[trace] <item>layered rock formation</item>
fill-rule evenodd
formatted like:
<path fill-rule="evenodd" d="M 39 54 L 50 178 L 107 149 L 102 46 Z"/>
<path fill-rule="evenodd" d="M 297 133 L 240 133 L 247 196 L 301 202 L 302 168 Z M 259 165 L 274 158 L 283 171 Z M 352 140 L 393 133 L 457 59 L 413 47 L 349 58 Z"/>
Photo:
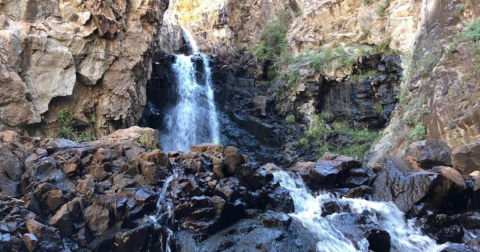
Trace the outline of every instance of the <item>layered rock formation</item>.
<path fill-rule="evenodd" d="M 59 110 L 67 109 L 73 112 L 77 128 L 87 129 L 100 137 L 120 127 L 136 125 L 146 101 L 145 86 L 150 75 L 153 55 L 164 13 L 168 6 L 168 1 L 131 1 L 117 0 L 109 1 L 99 0 L 73 1 L 44 1 L 40 3 L 29 1 L 2 1 L 0 11 L 0 79 L 2 99 L 0 106 L 0 127 L 25 130 L 34 135 L 55 135 L 57 129 L 49 124 L 56 122 Z"/>

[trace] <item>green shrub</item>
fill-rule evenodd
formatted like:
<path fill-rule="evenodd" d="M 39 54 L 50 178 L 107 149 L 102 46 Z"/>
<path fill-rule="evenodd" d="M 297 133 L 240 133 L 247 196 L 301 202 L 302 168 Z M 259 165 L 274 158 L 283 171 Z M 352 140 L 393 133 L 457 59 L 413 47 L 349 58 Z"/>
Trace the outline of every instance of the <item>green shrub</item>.
<path fill-rule="evenodd" d="M 308 146 L 308 138 L 304 137 L 301 138 L 297 141 L 303 146 Z"/>
<path fill-rule="evenodd" d="M 64 108 L 59 111 L 59 113 L 57 121 L 57 130 L 61 136 L 59 137 L 70 138 L 71 134 L 74 130 L 73 125 L 74 123 L 73 112 L 68 109 Z"/>
<path fill-rule="evenodd" d="M 419 141 L 424 139 L 426 134 L 426 130 L 425 126 L 422 123 L 418 123 L 412 131 L 410 131 L 408 138 L 408 143 L 410 143 L 413 141 Z"/>
<path fill-rule="evenodd" d="M 479 40 L 480 40 L 480 19 L 477 19 L 467 24 L 465 28 L 462 32 L 463 36 L 469 41 L 471 41 L 475 42 Z"/>
<path fill-rule="evenodd" d="M 289 114 L 286 118 L 286 121 L 289 123 L 294 123 L 295 121 L 295 116 L 293 114 Z"/>
<path fill-rule="evenodd" d="M 318 115 L 314 115 L 312 121 L 305 132 L 307 137 L 317 139 L 323 136 L 326 131 L 326 125 L 323 119 Z"/>
<path fill-rule="evenodd" d="M 76 141 L 80 143 L 83 142 L 89 142 L 95 139 L 94 138 L 89 132 L 82 132 L 78 137 Z"/>

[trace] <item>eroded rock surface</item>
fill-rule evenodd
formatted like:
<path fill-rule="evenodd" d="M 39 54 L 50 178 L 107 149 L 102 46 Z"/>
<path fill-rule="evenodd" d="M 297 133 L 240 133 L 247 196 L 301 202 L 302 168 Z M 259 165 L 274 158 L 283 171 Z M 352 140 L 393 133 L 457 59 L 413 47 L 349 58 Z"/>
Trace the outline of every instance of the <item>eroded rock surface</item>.
<path fill-rule="evenodd" d="M 128 2 L 124 0 L 116 1 L 97 0 L 79 1 L 44 1 L 36 3 L 27 0 L 21 1 L 2 1 L 0 13 L 0 91 L 0 127 L 27 129 L 34 135 L 53 135 L 45 125 L 56 121 L 61 109 L 72 110 L 77 127 L 87 128 L 98 136 L 102 136 L 112 132 L 121 126 L 133 126 L 138 120 L 146 102 L 145 85 L 150 76 L 152 60 L 164 12 L 168 6 L 168 1 L 153 0 Z M 28 128 L 34 123 L 36 128 Z"/>

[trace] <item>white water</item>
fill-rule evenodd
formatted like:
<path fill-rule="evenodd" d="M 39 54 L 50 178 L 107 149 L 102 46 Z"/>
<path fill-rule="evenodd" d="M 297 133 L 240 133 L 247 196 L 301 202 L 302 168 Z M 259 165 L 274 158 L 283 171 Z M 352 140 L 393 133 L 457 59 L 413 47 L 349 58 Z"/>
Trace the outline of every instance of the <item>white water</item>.
<path fill-rule="evenodd" d="M 212 81 L 212 73 L 209 63 L 208 56 L 199 53 L 199 48 L 189 31 L 183 28 L 183 33 L 186 41 L 192 49 L 193 55 L 175 55 L 176 59 L 172 66 L 177 78 L 177 90 L 179 97 L 178 103 L 168 112 L 165 121 L 166 130 L 162 136 L 162 146 L 164 151 L 178 150 L 187 152 L 191 146 L 201 143 L 209 142 L 216 143 L 220 142 L 218 117 L 214 102 L 214 95 Z M 205 83 L 199 83 L 196 77 L 196 70 L 192 61 L 193 57 L 200 57 L 203 65 Z"/>
<path fill-rule="evenodd" d="M 321 217 L 323 203 L 327 201 L 335 201 L 349 206 L 351 213 L 361 214 L 368 213 L 371 219 L 378 224 L 380 228 L 388 232 L 391 237 L 391 251 L 428 252 L 432 252 L 441 251 L 445 246 L 437 245 L 435 241 L 429 237 L 422 234 L 421 231 L 414 227 L 412 222 L 406 222 L 403 214 L 392 202 L 373 202 L 361 199 L 355 199 L 339 198 L 327 193 L 322 193 L 316 197 L 312 196 L 303 183 L 298 185 L 288 172 L 275 172 L 275 179 L 279 180 L 281 186 L 289 190 L 295 206 L 295 212 L 290 215 L 301 223 L 301 224 L 315 235 L 317 240 L 317 251 L 326 252 L 368 251 L 368 240 L 365 238 L 354 244 L 341 233 L 336 227 L 332 225 L 331 217 L 335 215 Z"/>

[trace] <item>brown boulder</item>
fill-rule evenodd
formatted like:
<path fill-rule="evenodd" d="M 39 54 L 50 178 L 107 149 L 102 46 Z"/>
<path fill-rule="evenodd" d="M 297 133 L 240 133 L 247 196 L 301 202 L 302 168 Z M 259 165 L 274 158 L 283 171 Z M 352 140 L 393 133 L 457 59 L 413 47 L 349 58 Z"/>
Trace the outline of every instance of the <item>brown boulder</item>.
<path fill-rule="evenodd" d="M 463 175 L 467 175 L 476 170 L 480 170 L 480 141 L 476 141 L 465 145 L 459 146 L 453 149 L 452 154 L 453 168 L 458 171 Z"/>
<path fill-rule="evenodd" d="M 86 221 L 91 231 L 97 236 L 99 236 L 103 234 L 109 227 L 110 221 L 109 210 L 105 207 L 97 203 L 94 204 L 86 208 L 84 212 L 84 218 Z"/>
<path fill-rule="evenodd" d="M 429 140 L 419 141 L 411 144 L 406 151 L 405 155 L 407 159 L 413 160 L 415 166 L 422 169 L 430 169 L 435 166 L 452 166 L 451 149 L 444 141 L 435 139 L 431 139 Z"/>

